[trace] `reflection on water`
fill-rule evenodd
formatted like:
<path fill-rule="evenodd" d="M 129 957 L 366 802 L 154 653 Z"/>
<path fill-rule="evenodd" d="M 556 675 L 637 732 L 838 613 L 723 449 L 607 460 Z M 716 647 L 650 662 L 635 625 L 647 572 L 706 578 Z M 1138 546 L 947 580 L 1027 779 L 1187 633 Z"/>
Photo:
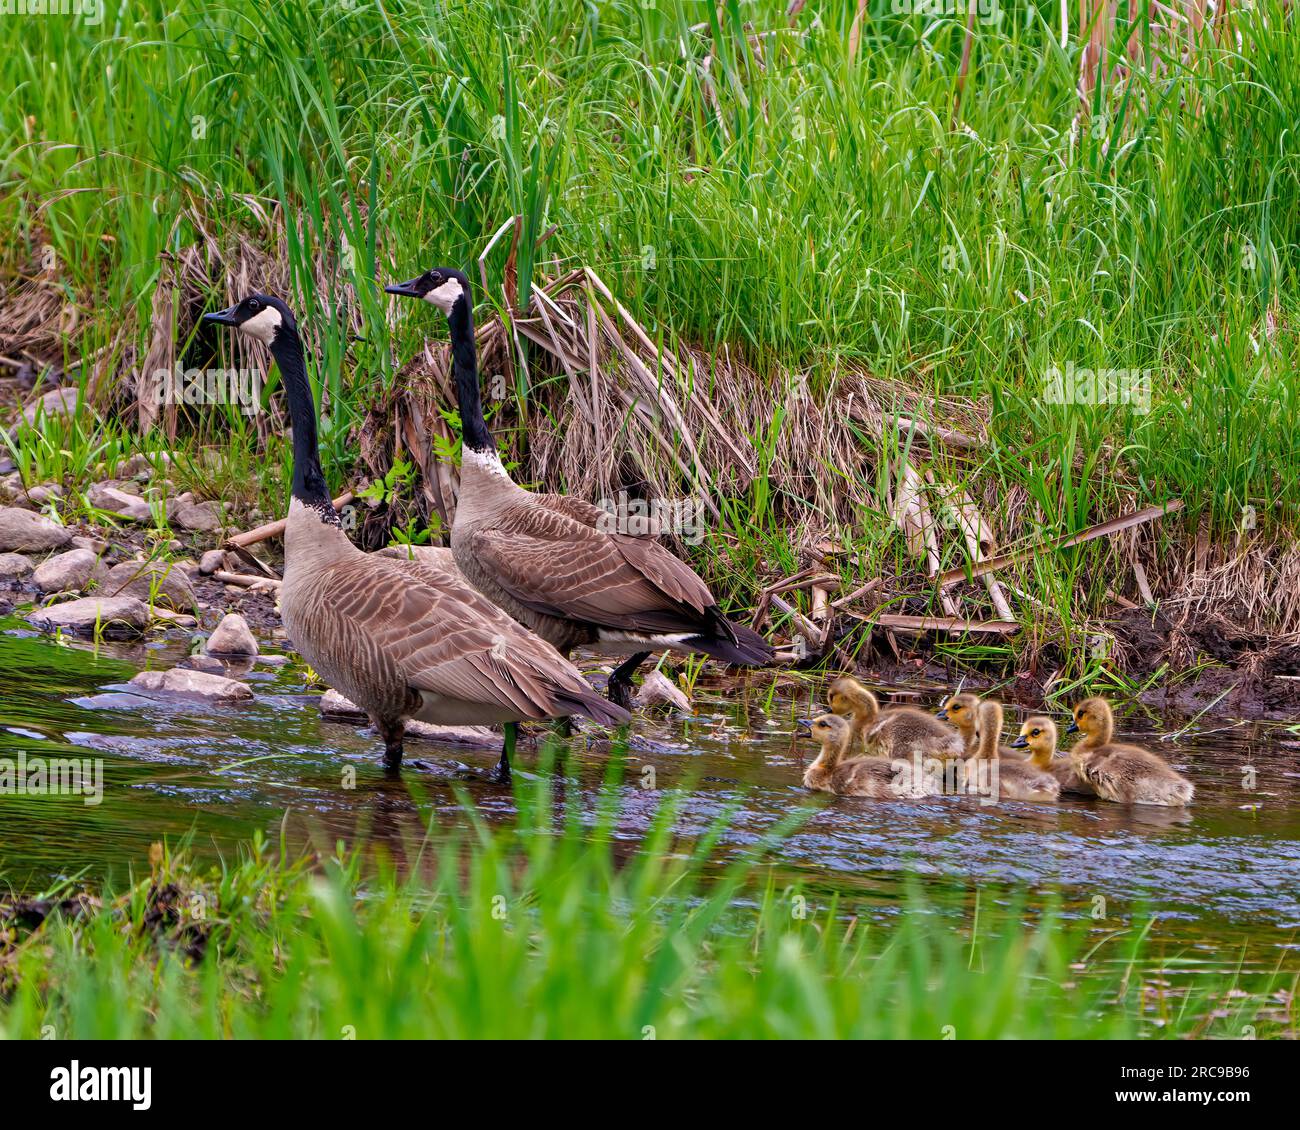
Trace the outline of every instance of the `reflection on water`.
<path fill-rule="evenodd" d="M 811 750 L 790 735 L 809 701 L 767 700 L 772 675 L 760 673 L 738 688 L 699 696 L 692 719 L 637 719 L 629 743 L 612 748 L 627 759 L 620 833 L 632 845 L 649 822 L 664 789 L 679 797 L 683 837 L 702 832 L 724 810 L 734 810 L 720 853 L 756 842 L 795 807 L 808 806 L 811 816 L 777 851 L 776 865 L 811 888 L 854 894 L 887 914 L 896 906 L 908 873 L 962 901 L 976 885 L 1060 887 L 1071 909 L 1088 914 L 1099 898 L 1116 905 L 1144 904 L 1162 916 L 1160 931 L 1194 949 L 1224 950 L 1245 937 L 1289 947 L 1300 916 L 1300 772 L 1285 729 L 1206 719 L 1177 742 L 1165 742 L 1140 715 L 1123 724 L 1134 739 L 1150 742 L 1196 782 L 1198 804 L 1187 813 L 1068 799 L 1055 806 L 1007 803 L 986 807 L 971 797 L 888 802 L 809 795 L 798 783 Z M 464 790 L 489 823 L 510 821 L 514 798 L 468 772 L 491 767 L 496 751 L 409 741 L 408 756 L 416 761 L 397 781 L 382 774 L 379 743 L 369 731 L 322 720 L 298 667 L 252 670 L 256 702 L 232 707 L 160 703 L 133 695 L 122 685 L 141 665 L 170 666 L 184 653 L 181 645 L 91 650 L 17 632 L 0 634 L 0 756 L 92 756 L 104 761 L 104 801 L 96 807 L 70 796 L 0 796 L 0 884 L 39 889 L 61 875 L 124 880 L 143 865 L 151 841 L 192 836 L 196 855 L 228 854 L 255 830 L 327 851 L 360 835 L 400 859 L 434 817 L 442 829 L 465 825 L 456 790 Z M 571 740 L 556 791 L 590 801 L 604 776 L 612 745 L 579 735 Z M 524 748 L 519 765 L 527 773 L 536 754 Z"/>

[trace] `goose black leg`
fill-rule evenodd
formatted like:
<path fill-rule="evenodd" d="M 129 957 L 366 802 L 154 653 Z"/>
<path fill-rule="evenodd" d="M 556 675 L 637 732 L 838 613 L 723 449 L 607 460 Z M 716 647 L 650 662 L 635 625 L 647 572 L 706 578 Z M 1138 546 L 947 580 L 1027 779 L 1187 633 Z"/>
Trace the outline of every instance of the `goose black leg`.
<path fill-rule="evenodd" d="M 555 720 L 554 727 L 554 731 L 557 736 L 566 739 L 571 737 L 573 733 L 573 723 L 571 717 L 567 716 Z"/>
<path fill-rule="evenodd" d="M 383 738 L 385 745 L 384 762 L 386 770 L 390 773 L 396 773 L 400 771 L 403 758 L 403 735 L 405 726 L 402 721 L 396 724 L 382 723 L 376 723 L 376 728 Z"/>
<path fill-rule="evenodd" d="M 609 678 L 607 696 L 612 703 L 630 711 L 632 705 L 632 689 L 631 678 L 637 669 L 651 654 L 650 651 L 634 654 L 614 671 Z"/>
<path fill-rule="evenodd" d="M 505 785 L 511 785 L 512 775 L 510 759 L 515 750 L 517 739 L 517 723 L 506 723 L 504 727 L 504 741 L 500 758 L 495 768 L 489 775 L 489 781 L 496 784 Z"/>

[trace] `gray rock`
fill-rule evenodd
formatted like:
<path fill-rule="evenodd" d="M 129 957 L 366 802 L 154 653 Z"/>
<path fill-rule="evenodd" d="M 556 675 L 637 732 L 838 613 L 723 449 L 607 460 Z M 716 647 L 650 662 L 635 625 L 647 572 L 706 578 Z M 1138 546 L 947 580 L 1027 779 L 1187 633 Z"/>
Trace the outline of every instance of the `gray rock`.
<path fill-rule="evenodd" d="M 65 386 L 48 392 L 29 403 L 22 412 L 21 419 L 28 425 L 33 425 L 39 415 L 49 418 L 74 414 L 79 398 L 79 389 L 75 386 Z M 83 407 L 86 411 L 91 412 L 89 405 L 83 403 Z"/>
<path fill-rule="evenodd" d="M 200 574 L 211 575 L 217 571 L 225 569 L 225 551 L 220 549 L 215 549 L 206 552 L 201 556 L 198 567 Z"/>
<path fill-rule="evenodd" d="M 76 549 L 87 549 L 92 551 L 98 556 L 103 557 L 108 551 L 108 543 L 102 539 L 96 537 L 83 535 L 73 535 L 69 546 Z"/>
<path fill-rule="evenodd" d="M 68 530 L 45 517 L 28 511 L 12 507 L 0 507 L 0 552 L 48 552 L 68 545 L 72 536 Z"/>
<path fill-rule="evenodd" d="M 250 688 L 243 683 L 211 673 L 178 666 L 166 671 L 143 671 L 131 679 L 128 685 L 136 689 L 180 697 L 228 702 L 252 699 L 253 694 Z"/>
<path fill-rule="evenodd" d="M 203 654 L 195 654 L 181 661 L 180 666 L 212 674 L 224 675 L 226 671 L 226 664 L 214 657 Z"/>
<path fill-rule="evenodd" d="M 48 558 L 35 568 L 32 581 L 41 592 L 84 591 L 93 582 L 100 585 L 109 572 L 96 554 L 87 549 L 71 549 Z"/>
<path fill-rule="evenodd" d="M 220 529 L 222 517 L 220 505 L 214 502 L 194 503 L 186 494 L 170 500 L 167 505 L 168 521 L 192 532 L 214 533 Z"/>
<path fill-rule="evenodd" d="M 245 620 L 239 613 L 231 612 L 224 617 L 210 636 L 205 645 L 205 653 L 216 655 L 253 656 L 258 655 L 258 646 Z"/>
<path fill-rule="evenodd" d="M 460 573 L 450 548 L 429 546 L 391 546 L 377 551 L 375 555 L 405 561 L 409 560 L 416 564 L 438 571 L 446 572 L 458 577 Z"/>
<path fill-rule="evenodd" d="M 32 487 L 27 493 L 27 499 L 34 507 L 43 508 L 47 503 L 63 498 L 63 489 L 59 484 L 47 483 Z"/>
<path fill-rule="evenodd" d="M 171 456 L 165 452 L 159 452 L 151 456 L 138 451 L 118 464 L 114 472 L 118 479 L 134 479 L 138 481 L 145 481 L 153 477 L 155 470 L 155 465 L 166 467 L 171 463 Z"/>
<path fill-rule="evenodd" d="M 185 629 L 195 629 L 198 625 L 198 621 L 195 616 L 171 611 L 163 608 L 156 603 L 151 610 L 153 617 L 158 621 Z"/>
<path fill-rule="evenodd" d="M 148 504 L 144 499 L 109 483 L 97 483 L 91 485 L 86 494 L 89 505 L 97 509 L 113 513 L 127 520 L 143 523 L 152 523 L 153 516 Z"/>
<path fill-rule="evenodd" d="M 188 611 L 197 607 L 196 597 L 188 577 L 184 571 L 162 562 L 125 562 L 112 567 L 101 585 L 106 596 L 124 595 L 133 596 L 141 600 L 167 604 L 179 611 Z"/>
<path fill-rule="evenodd" d="M 258 663 L 264 666 L 275 668 L 286 666 L 289 661 L 286 656 L 277 654 L 259 654 L 256 658 Z"/>
<path fill-rule="evenodd" d="M 652 670 L 645 677 L 635 696 L 636 705 L 643 710 L 648 710 L 661 707 L 683 711 L 690 711 L 690 702 L 685 693 L 658 670 Z"/>
<path fill-rule="evenodd" d="M 128 596 L 111 598 L 95 596 L 83 598 L 32 610 L 26 617 L 34 626 L 47 630 L 59 629 L 80 634 L 95 634 L 97 627 L 103 635 L 130 636 L 141 634 L 149 623 L 149 612 L 142 601 Z"/>
<path fill-rule="evenodd" d="M 33 573 L 33 566 L 30 560 L 21 554 L 13 553 L 0 553 L 0 583 L 14 583 L 24 580 Z"/>

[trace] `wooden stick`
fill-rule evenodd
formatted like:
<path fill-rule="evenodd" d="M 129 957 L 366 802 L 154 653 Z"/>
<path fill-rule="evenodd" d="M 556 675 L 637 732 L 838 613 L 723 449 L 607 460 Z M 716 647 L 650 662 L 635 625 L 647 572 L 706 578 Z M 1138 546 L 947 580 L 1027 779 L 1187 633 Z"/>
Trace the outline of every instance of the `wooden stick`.
<path fill-rule="evenodd" d="M 233 573 L 222 570 L 218 570 L 212 574 L 214 579 L 223 583 L 252 589 L 258 587 L 279 588 L 283 582 L 272 578 Z"/>
<path fill-rule="evenodd" d="M 233 536 L 227 539 L 223 545 L 227 548 L 245 547 L 271 538 L 283 536 L 286 525 L 286 519 L 282 519 Z M 349 490 L 333 501 L 336 512 L 353 500 L 354 494 Z"/>
<path fill-rule="evenodd" d="M 1153 506 L 1132 514 L 1108 520 L 1075 534 L 1064 535 L 1049 542 L 1024 548 L 989 558 L 969 568 L 965 566 L 954 568 L 939 575 L 937 580 L 941 589 L 1011 565 L 1037 553 L 1067 548 L 1122 531 L 1183 509 L 1183 501 L 1173 498 L 1162 506 Z"/>
<path fill-rule="evenodd" d="M 831 608 L 836 610 L 873 591 L 883 583 L 883 579 L 878 577 L 865 583 L 846 595 L 832 602 Z"/>
<path fill-rule="evenodd" d="M 959 617 L 938 617 L 897 614 L 883 614 L 877 615 L 848 611 L 846 615 L 889 629 L 918 632 L 976 633 L 1002 635 L 1011 635 L 1021 631 L 1021 625 L 1014 621 L 987 620 L 975 621 Z"/>
<path fill-rule="evenodd" d="M 1140 562 L 1134 561 L 1133 568 L 1135 579 L 1139 593 L 1146 604 L 1155 605 L 1156 601 L 1150 587 L 1145 569 Z"/>

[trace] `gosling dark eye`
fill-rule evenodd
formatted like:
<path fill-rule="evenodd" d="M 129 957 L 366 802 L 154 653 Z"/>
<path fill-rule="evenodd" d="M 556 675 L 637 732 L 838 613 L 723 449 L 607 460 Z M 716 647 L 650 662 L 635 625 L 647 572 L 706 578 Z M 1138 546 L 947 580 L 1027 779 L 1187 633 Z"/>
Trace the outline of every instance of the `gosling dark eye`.
<path fill-rule="evenodd" d="M 1031 736 L 1035 737 L 1040 736 L 1040 729 L 1035 729 L 1031 731 Z"/>

